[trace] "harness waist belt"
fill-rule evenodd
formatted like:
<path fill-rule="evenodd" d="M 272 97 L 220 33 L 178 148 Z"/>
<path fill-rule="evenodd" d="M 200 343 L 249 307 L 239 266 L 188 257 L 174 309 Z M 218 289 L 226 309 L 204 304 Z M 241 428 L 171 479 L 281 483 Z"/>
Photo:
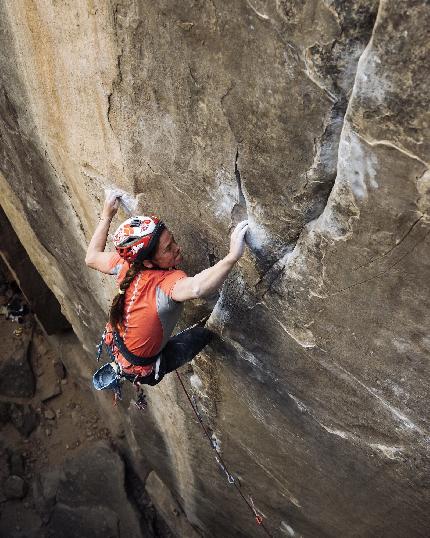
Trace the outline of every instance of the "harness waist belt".
<path fill-rule="evenodd" d="M 149 366 L 156 362 L 159 357 L 160 357 L 161 353 L 160 353 L 155 356 L 146 358 L 136 355 L 129 351 L 119 333 L 113 330 L 113 336 L 115 344 L 118 349 L 124 357 L 128 362 L 135 366 Z"/>

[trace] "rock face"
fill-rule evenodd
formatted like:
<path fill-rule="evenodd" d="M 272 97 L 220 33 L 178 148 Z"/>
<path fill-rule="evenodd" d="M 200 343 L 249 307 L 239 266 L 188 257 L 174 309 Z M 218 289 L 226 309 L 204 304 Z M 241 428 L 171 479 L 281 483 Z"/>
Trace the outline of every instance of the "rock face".
<path fill-rule="evenodd" d="M 158 2 L 138 1 L 61 3 L 41 0 L 0 5 L 0 182 L 1 204 L 33 263 L 62 305 L 62 309 L 85 348 L 92 352 L 104 322 L 114 283 L 84 267 L 84 253 L 102 205 L 103 189 L 117 185 L 137 198 L 139 212 L 161 213 L 186 253 L 186 269 L 193 274 L 225 255 L 229 227 L 243 216 L 250 220 L 249 249 L 226 284 L 209 323 L 221 338 L 193 364 L 191 386 L 225 460 L 265 518 L 265 524 L 273 536 L 425 536 L 429 527 L 429 382 L 429 253 L 430 199 L 428 86 L 430 9 L 426 0 L 347 2 L 320 0 L 267 2 L 263 0 Z M 125 403 L 116 412 L 123 422 L 129 454 L 143 475 L 153 469 L 175 496 L 191 524 L 205 536 L 260 536 L 262 532 L 234 489 L 228 487 L 174 377 L 167 377 L 160 386 L 148 391 L 149 408 L 145 416 Z M 92 359 L 84 355 L 74 368 L 89 379 Z M 198 317 L 192 304 L 187 311 L 188 322 Z M 117 524 L 106 515 L 106 532 Z M 98 405 L 111 406 L 103 394 Z"/>

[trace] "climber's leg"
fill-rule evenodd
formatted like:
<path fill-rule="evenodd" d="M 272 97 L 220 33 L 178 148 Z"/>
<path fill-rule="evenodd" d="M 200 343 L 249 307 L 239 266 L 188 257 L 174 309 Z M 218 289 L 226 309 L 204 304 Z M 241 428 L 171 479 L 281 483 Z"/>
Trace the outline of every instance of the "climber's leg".
<path fill-rule="evenodd" d="M 170 339 L 164 348 L 162 352 L 163 373 L 165 374 L 173 371 L 184 364 L 192 360 L 214 337 L 214 333 L 204 327 L 197 326 L 182 332 Z"/>
<path fill-rule="evenodd" d="M 175 370 L 179 367 L 192 360 L 214 337 L 214 333 L 204 327 L 194 326 L 169 339 L 162 351 L 162 357 L 157 378 L 154 370 L 150 375 L 140 378 L 139 382 L 146 385 L 154 386 L 162 380 L 165 374 L 169 373 Z"/>

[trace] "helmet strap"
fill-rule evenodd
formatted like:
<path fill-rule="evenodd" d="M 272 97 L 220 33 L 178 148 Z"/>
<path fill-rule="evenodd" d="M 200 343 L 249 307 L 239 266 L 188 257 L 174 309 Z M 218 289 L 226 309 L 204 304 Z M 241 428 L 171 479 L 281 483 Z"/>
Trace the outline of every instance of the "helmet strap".
<path fill-rule="evenodd" d="M 153 253 L 157 245 L 162 232 L 165 228 L 165 224 L 160 220 L 156 225 L 154 231 L 152 232 L 152 236 L 147 248 L 142 248 L 138 254 L 135 260 L 136 262 L 141 263 L 146 259 L 150 259 L 150 257 Z"/>

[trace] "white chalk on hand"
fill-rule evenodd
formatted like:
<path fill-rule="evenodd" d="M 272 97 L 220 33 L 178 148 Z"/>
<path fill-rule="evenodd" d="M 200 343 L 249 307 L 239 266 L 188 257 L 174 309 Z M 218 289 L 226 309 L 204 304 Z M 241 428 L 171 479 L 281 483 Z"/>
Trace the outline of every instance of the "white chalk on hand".
<path fill-rule="evenodd" d="M 115 195 L 115 196 L 123 206 L 126 212 L 130 214 L 134 213 L 138 204 L 138 200 L 131 195 L 122 190 L 115 188 L 110 189 L 105 189 L 105 194 L 106 198 L 110 196 Z"/>

